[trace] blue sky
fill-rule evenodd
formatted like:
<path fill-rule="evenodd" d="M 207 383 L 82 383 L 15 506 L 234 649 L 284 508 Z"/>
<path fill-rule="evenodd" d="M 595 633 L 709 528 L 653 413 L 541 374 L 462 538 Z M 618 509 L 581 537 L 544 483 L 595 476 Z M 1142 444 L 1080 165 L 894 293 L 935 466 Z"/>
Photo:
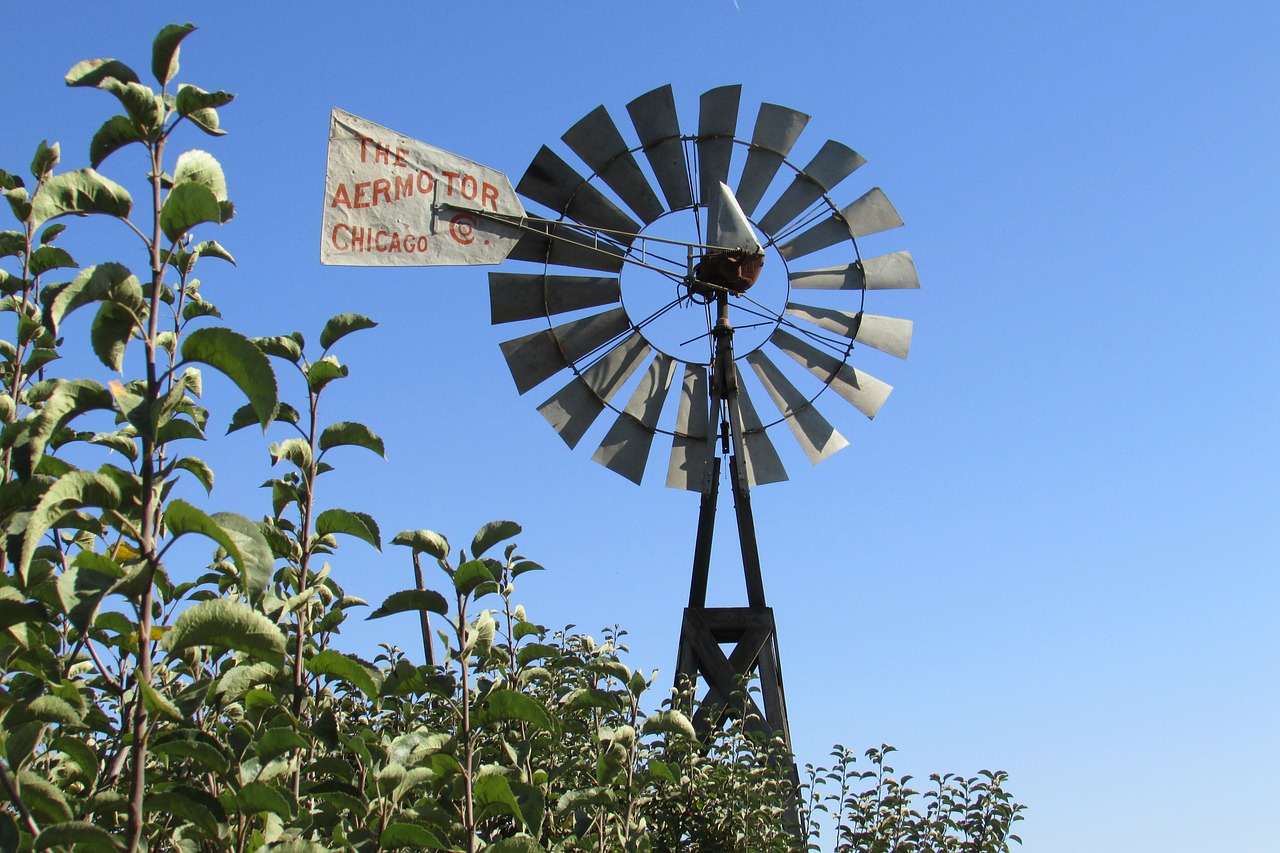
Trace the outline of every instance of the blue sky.
<path fill-rule="evenodd" d="M 695 122 L 698 94 L 717 85 L 743 84 L 742 136 L 759 101 L 785 104 L 813 115 L 797 151 L 833 137 L 869 160 L 835 195 L 842 205 L 873 185 L 883 186 L 907 224 L 870 247 L 913 252 L 923 288 L 881 304 L 917 324 L 909 362 L 880 358 L 866 367 L 897 388 L 873 424 L 838 406 L 823 407 L 852 445 L 817 468 L 788 459 L 793 480 L 753 492 L 766 587 L 777 617 L 797 758 L 818 763 L 832 744 L 898 746 L 898 769 L 916 775 L 1004 767 L 1029 814 L 1021 829 L 1026 851 L 1275 851 L 1280 748 L 1277 541 L 1277 276 L 1280 11 L 1265 2 L 1019 4 L 660 2 L 641 4 L 238 3 L 70 4 L 7 10 L 0 168 L 23 170 L 40 139 L 61 140 L 65 168 L 87 165 L 87 138 L 115 109 L 107 94 L 64 88 L 61 77 L 76 60 L 113 55 L 146 72 L 152 35 L 165 23 L 191 21 L 201 28 L 184 43 L 180 80 L 239 93 L 222 114 L 228 137 L 182 136 L 177 149 L 206 148 L 223 163 L 239 215 L 216 235 L 239 265 L 204 270 L 205 287 L 229 323 L 251 335 L 301 331 L 314 341 L 328 315 L 355 310 L 381 322 L 338 347 L 353 376 L 326 401 L 328 420 L 363 420 L 387 440 L 389 463 L 350 450 L 329 478 L 327 504 L 374 513 L 385 533 L 427 526 L 463 544 L 484 521 L 507 517 L 523 523 L 522 550 L 551 570 L 525 580 L 519 597 L 544 625 L 625 626 L 636 664 L 669 680 L 693 547 L 698 498 L 650 483 L 638 488 L 563 446 L 536 411 L 542 392 L 518 396 L 497 346 L 510 332 L 489 327 L 485 268 L 377 269 L 321 267 L 318 252 L 328 114 L 336 106 L 519 178 L 535 153 L 601 103 L 623 124 L 627 101 L 672 82 L 685 128 Z M 208 443 L 219 481 L 204 506 L 259 515 L 268 511 L 266 442 L 246 431 Z M 412 582 L 406 556 L 350 543 L 332 561 L 347 590 L 374 602 Z M 143 263 L 131 238 L 110 223 L 73 222 L 63 243 L 81 263 Z M 713 570 L 713 603 L 738 604 L 732 521 L 722 514 Z M 368 654 L 379 640 L 414 645 L 409 619 L 349 626 L 346 648 Z M 121 152 L 101 170 L 138 191 L 139 159 Z M 208 404 L 229 413 L 235 395 L 211 381 Z"/>

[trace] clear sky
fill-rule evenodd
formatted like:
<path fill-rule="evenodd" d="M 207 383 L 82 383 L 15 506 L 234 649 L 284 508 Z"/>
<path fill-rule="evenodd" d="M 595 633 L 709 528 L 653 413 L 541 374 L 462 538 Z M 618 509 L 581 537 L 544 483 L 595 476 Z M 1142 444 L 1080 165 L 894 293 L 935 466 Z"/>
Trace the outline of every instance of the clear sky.
<path fill-rule="evenodd" d="M 627 101 L 672 82 L 686 129 L 694 125 L 699 93 L 730 82 L 743 84 L 743 137 L 759 101 L 788 105 L 814 116 L 797 151 L 831 137 L 855 147 L 869 162 L 835 194 L 841 204 L 882 185 L 907 223 L 873 249 L 911 249 L 923 286 L 884 308 L 917 324 L 909 362 L 880 358 L 868 368 L 897 388 L 873 423 L 837 402 L 822 408 L 852 445 L 815 469 L 788 450 L 792 481 L 753 492 L 766 587 L 777 615 L 794 741 L 800 761 L 821 762 L 831 744 L 898 746 L 897 769 L 914 774 L 1005 768 L 1029 815 L 1020 830 L 1029 852 L 1279 850 L 1280 672 L 1277 451 L 1280 78 L 1280 12 L 1274 2 L 985 4 L 732 0 L 642 3 L 317 3 L 8 4 L 1 61 L 0 168 L 23 171 L 40 139 L 61 140 L 65 167 L 85 166 L 90 133 L 117 110 L 108 94 L 64 88 L 61 77 L 77 60 L 113 55 L 146 72 L 152 36 L 164 23 L 194 21 L 178 79 L 240 95 L 222 114 L 228 137 L 181 136 L 178 149 L 207 148 L 223 163 L 239 215 L 217 234 L 239 265 L 204 269 L 205 289 L 231 325 L 255 336 L 300 330 L 314 341 L 328 315 L 358 311 L 381 323 L 338 346 L 354 377 L 330 395 L 325 418 L 363 420 L 387 440 L 389 463 L 353 450 L 338 460 L 322 502 L 373 513 L 385 534 L 426 526 L 464 544 L 484 521 L 507 517 L 523 524 L 522 550 L 551 570 L 523 580 L 519 597 L 544 625 L 625 626 L 634 664 L 670 678 L 693 546 L 698 498 L 651 482 L 639 488 L 588 460 L 594 441 L 569 452 L 535 410 L 544 392 L 518 396 L 497 345 L 511 333 L 489 326 L 485 268 L 377 269 L 322 267 L 317 260 L 329 110 L 335 106 L 518 177 L 536 153 L 599 104 L 625 125 Z M 207 445 L 219 482 L 203 507 L 268 513 L 266 443 L 247 430 Z M 335 577 L 371 603 L 412 583 L 406 555 L 350 542 L 333 559 Z M 73 222 L 64 244 L 82 264 L 113 260 L 143 266 L 131 235 L 109 223 Z M 370 655 L 379 640 L 415 647 L 409 617 L 349 626 L 345 649 Z M 712 604 L 740 604 L 732 522 L 721 516 Z M 120 153 L 101 170 L 138 191 L 139 158 Z M 209 405 L 228 413 L 235 396 L 211 381 Z"/>

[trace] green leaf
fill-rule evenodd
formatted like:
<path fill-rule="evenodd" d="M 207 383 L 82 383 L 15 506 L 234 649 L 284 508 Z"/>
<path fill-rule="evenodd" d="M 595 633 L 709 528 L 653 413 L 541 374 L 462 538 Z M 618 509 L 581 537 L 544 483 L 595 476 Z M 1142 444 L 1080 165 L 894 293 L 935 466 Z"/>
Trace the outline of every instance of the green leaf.
<path fill-rule="evenodd" d="M 100 87 L 105 80 L 115 80 L 121 82 L 139 82 L 138 76 L 130 67 L 114 59 L 97 59 L 79 62 L 68 71 L 64 78 L 67 85 L 74 87 Z"/>
<path fill-rule="evenodd" d="M 66 726 L 79 726 L 83 721 L 81 713 L 65 700 L 55 695 L 45 694 L 34 699 L 27 705 L 26 710 L 31 719 L 47 723 L 54 723 Z"/>
<path fill-rule="evenodd" d="M 40 188 L 32 202 L 32 226 L 36 227 L 53 218 L 69 214 L 82 215 L 95 213 L 127 218 L 131 210 L 132 200 L 125 188 L 102 176 L 92 169 L 82 169 L 54 176 Z"/>
<path fill-rule="evenodd" d="M 485 847 L 485 853 L 545 853 L 545 849 L 532 837 L 521 834 L 502 839 Z"/>
<path fill-rule="evenodd" d="M 412 548 L 414 553 L 426 553 L 438 560 L 446 560 L 449 554 L 449 543 L 444 536 L 429 530 L 420 529 L 418 530 L 405 530 L 398 533 L 392 541 L 392 544 L 408 546 Z"/>
<path fill-rule="evenodd" d="M 32 849 L 37 851 L 64 846 L 68 847 L 82 845 L 96 849 L 104 848 L 110 850 L 124 849 L 115 836 L 93 823 L 85 821 L 69 821 L 46 826 L 35 840 Z"/>
<path fill-rule="evenodd" d="M 476 806 L 487 816 L 498 814 L 508 814 L 522 825 L 527 825 L 506 777 L 494 773 L 479 775 L 473 786 L 473 795 Z"/>
<path fill-rule="evenodd" d="M 214 691 L 220 695 L 225 694 L 225 701 L 236 701 L 250 688 L 260 684 L 274 680 L 279 671 L 274 665 L 262 662 L 238 664 L 229 670 L 218 680 Z"/>
<path fill-rule="evenodd" d="M 222 223 L 222 212 L 215 194 L 208 187 L 198 183 L 186 182 L 174 186 L 165 199 L 161 209 L 160 224 L 167 238 L 172 241 L 176 241 L 192 228 L 201 223 Z"/>
<path fill-rule="evenodd" d="M 227 757 L 217 748 L 209 743 L 198 740 L 175 739 L 149 745 L 152 754 L 164 758 L 186 758 L 198 765 L 200 769 L 218 774 L 226 773 L 230 765 Z"/>
<path fill-rule="evenodd" d="M 473 725 L 481 727 L 497 721 L 515 721 L 524 722 L 539 729 L 550 731 L 554 730 L 552 719 L 543 706 L 531 696 L 506 688 L 496 688 L 477 703 L 472 716 Z"/>
<path fill-rule="evenodd" d="M 181 613 L 165 636 L 164 643 L 167 649 L 176 653 L 193 646 L 221 646 L 243 652 L 278 667 L 282 665 L 286 639 L 276 624 L 244 603 L 228 599 L 213 599 L 197 603 Z"/>
<path fill-rule="evenodd" d="M 51 824 L 70 821 L 73 815 L 63 792 L 53 784 L 32 772 L 23 770 L 19 774 L 19 788 L 26 804 L 38 821 Z"/>
<path fill-rule="evenodd" d="M 219 800 L 202 790 L 186 785 L 177 785 L 170 789 L 156 792 L 149 791 L 145 800 L 145 809 L 148 814 L 157 814 L 165 818 L 174 815 L 178 816 L 190 827 L 197 828 L 206 838 L 217 839 L 219 830 L 219 823 L 224 823 L 227 816 Z"/>
<path fill-rule="evenodd" d="M 181 349 L 183 361 L 208 364 L 228 376 L 246 395 L 264 431 L 271 422 L 278 404 L 276 379 L 267 357 L 246 337 L 230 329 L 219 327 L 196 329 L 184 338 Z"/>
<path fill-rule="evenodd" d="M 326 451 L 333 447 L 340 446 L 357 446 L 366 448 L 385 458 L 385 449 L 383 440 L 365 425 L 355 422 L 339 422 L 331 425 L 323 430 L 319 440 L 320 451 Z"/>
<path fill-rule="evenodd" d="M 232 420 L 227 430 L 228 434 L 258 423 L 257 415 L 252 406 L 247 404 L 238 409 L 233 415 Z M 275 414 L 273 420 L 291 424 L 297 424 L 300 417 L 296 409 L 286 403 L 280 403 Z"/>
<path fill-rule="evenodd" d="M 40 245 L 46 245 L 51 243 L 67 226 L 63 223 L 56 223 L 45 228 L 41 234 L 39 239 Z"/>
<path fill-rule="evenodd" d="M 302 348 L 292 336 L 253 337 L 252 342 L 264 353 L 269 356 L 275 356 L 296 364 L 302 356 Z"/>
<path fill-rule="evenodd" d="M 257 601 L 269 585 L 274 572 L 274 556 L 259 523 L 239 514 L 228 512 L 218 512 L 211 517 L 237 545 L 243 558 L 241 578 L 244 594 L 252 601 Z"/>
<path fill-rule="evenodd" d="M 336 316 L 327 321 L 320 335 L 320 344 L 325 352 L 341 338 L 356 331 L 377 327 L 377 323 L 368 317 L 353 313 L 344 313 Z"/>
<path fill-rule="evenodd" d="M 216 159 L 206 151 L 196 149 L 185 152 L 179 156 L 173 174 L 173 182 L 175 186 L 185 182 L 191 182 L 208 188 L 219 202 L 227 199 L 227 186 L 222 168 Z"/>
<path fill-rule="evenodd" d="M 207 494 L 211 494 L 214 478 L 214 472 L 208 464 L 196 457 L 183 457 L 174 462 L 174 468 L 189 471 L 205 488 Z M 136 446 L 130 441 L 128 446 L 136 448 Z"/>
<path fill-rule="evenodd" d="M 72 471 L 59 478 L 44 494 L 28 519 L 23 533 L 21 554 L 16 567 L 19 578 L 25 583 L 32 556 L 46 532 L 57 524 L 68 512 L 83 506 L 114 508 L 120 501 L 121 496 L 119 488 L 113 480 L 101 474 L 82 471 Z"/>
<path fill-rule="evenodd" d="M 32 622 L 37 623 L 45 623 L 49 618 L 49 614 L 43 606 L 37 603 L 4 598 L 0 598 L 0 630 L 7 629 L 15 625 Z"/>
<path fill-rule="evenodd" d="M 173 499 L 164 509 L 164 522 L 171 536 L 175 540 L 188 533 L 198 533 L 211 539 L 224 549 L 243 574 L 245 561 L 237 541 L 211 517 L 192 505 L 180 499 Z"/>
<path fill-rule="evenodd" d="M 475 536 L 472 543 L 471 556 L 475 558 L 482 556 L 492 545 L 518 535 L 523 529 L 517 523 L 510 521 L 493 521 L 483 526 Z"/>
<path fill-rule="evenodd" d="M 99 308 L 90 329 L 90 340 L 93 351 L 104 365 L 117 372 L 122 372 L 124 355 L 128 344 L 137 329 L 141 327 L 143 319 L 125 307 L 113 302 L 104 302 Z"/>
<path fill-rule="evenodd" d="M 497 580 L 487 564 L 481 560 L 471 560 L 461 564 L 454 574 L 453 580 L 456 591 L 463 596 L 468 595 L 475 591 L 481 584 L 493 582 Z"/>
<path fill-rule="evenodd" d="M 342 533 L 354 536 L 367 542 L 381 551 L 380 532 L 374 519 L 367 514 L 339 509 L 331 509 L 320 513 L 316 520 L 316 533 L 321 536 L 333 533 Z"/>
<path fill-rule="evenodd" d="M 197 27 L 192 24 L 170 24 L 163 27 L 153 42 L 152 61 L 152 71 L 158 82 L 164 87 L 179 71 L 179 46 L 182 40 Z"/>
<path fill-rule="evenodd" d="M 661 734 L 676 735 L 691 741 L 697 741 L 695 729 L 687 716 L 678 710 L 671 709 L 658 712 L 648 717 L 642 725 L 642 733 L 647 734 Z"/>
<path fill-rule="evenodd" d="M 30 167 L 31 173 L 38 182 L 47 179 L 60 159 L 60 152 L 59 145 L 55 142 L 51 147 L 46 140 L 42 140 L 39 144 Z"/>
<path fill-rule="evenodd" d="M 191 118 L 197 113 L 205 111 L 212 111 L 231 102 L 236 96 L 224 91 L 209 92 L 192 85 L 184 84 L 179 86 L 175 101 L 175 107 L 181 115 Z M 213 129 L 217 130 L 217 122 L 216 113 L 213 113 Z"/>
<path fill-rule="evenodd" d="M 126 266 L 116 263 L 107 263 L 85 268 L 69 283 L 46 287 L 41 294 L 41 300 L 44 306 L 44 320 L 56 336 L 62 320 L 74 310 L 87 304 L 105 299 L 125 288 L 141 295 L 141 285 Z"/>
<path fill-rule="evenodd" d="M 75 563 L 60 574 L 56 583 L 57 594 L 68 619 L 74 627 L 83 632 L 92 622 L 101 601 L 124 573 L 116 563 L 104 555 L 82 552 L 93 556 L 82 560 L 79 554 Z M 84 565 L 91 560 L 99 565 Z"/>
<path fill-rule="evenodd" d="M 410 589 L 397 592 L 387 597 L 379 608 L 368 616 L 366 620 L 381 618 L 397 613 L 424 610 L 444 615 L 448 612 L 447 602 L 441 594 L 433 590 Z"/>
<path fill-rule="evenodd" d="M 278 727 L 269 729 L 261 733 L 253 746 L 255 752 L 263 763 L 267 762 L 290 751 L 305 749 L 310 745 L 308 741 L 291 728 L 282 728 Z"/>
<path fill-rule="evenodd" d="M 163 716 L 171 721 L 180 722 L 184 719 L 182 713 L 175 704 L 156 690 L 150 685 L 145 683 L 141 685 L 142 689 L 144 704 L 149 714 L 156 716 Z"/>
<path fill-rule="evenodd" d="M 407 847 L 417 850 L 427 849 L 436 850 L 445 850 L 449 847 L 430 830 L 420 825 L 404 822 L 393 822 L 388 825 L 379 838 L 379 848 L 384 849 L 397 849 Z M 491 846 L 484 849 L 490 850 Z"/>
<path fill-rule="evenodd" d="M 29 261 L 29 274 L 34 277 L 53 269 L 64 268 L 76 268 L 76 263 L 69 253 L 59 247 L 46 245 L 36 249 L 31 253 Z"/>
<path fill-rule="evenodd" d="M 317 653 L 306 665 L 307 670 L 317 675 L 323 675 L 344 680 L 358 689 L 368 698 L 376 698 L 382 682 L 382 675 L 375 667 L 353 656 L 349 656 L 332 649 L 326 649 Z"/>
<path fill-rule="evenodd" d="M 342 365 L 332 356 L 327 356 L 311 364 L 307 370 L 308 389 L 317 394 L 331 382 L 339 378 L 345 378 L 350 371 L 346 366 Z"/>
<path fill-rule="evenodd" d="M 245 785 L 236 793 L 235 798 L 238 807 L 244 814 L 256 814 L 262 812 L 272 812 L 287 821 L 291 816 L 291 810 L 289 802 L 280 791 L 279 787 L 267 784 L 263 782 L 255 781 Z"/>
<path fill-rule="evenodd" d="M 91 140 L 89 152 L 91 167 L 97 169 L 106 158 L 116 151 L 128 145 L 145 141 L 145 137 L 128 117 L 121 115 L 115 115 L 108 119 L 95 133 Z"/>

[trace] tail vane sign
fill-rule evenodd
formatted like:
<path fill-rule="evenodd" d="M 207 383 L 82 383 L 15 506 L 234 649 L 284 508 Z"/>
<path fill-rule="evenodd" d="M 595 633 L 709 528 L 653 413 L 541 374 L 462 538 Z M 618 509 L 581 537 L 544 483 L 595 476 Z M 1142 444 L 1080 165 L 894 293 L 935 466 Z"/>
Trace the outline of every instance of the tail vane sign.
<path fill-rule="evenodd" d="M 320 261 L 327 265 L 372 266 L 480 265 L 501 263 L 515 246 L 519 233 L 518 227 L 490 217 L 522 218 L 525 213 L 507 176 L 500 172 L 417 141 L 335 108 L 331 115 Z"/>

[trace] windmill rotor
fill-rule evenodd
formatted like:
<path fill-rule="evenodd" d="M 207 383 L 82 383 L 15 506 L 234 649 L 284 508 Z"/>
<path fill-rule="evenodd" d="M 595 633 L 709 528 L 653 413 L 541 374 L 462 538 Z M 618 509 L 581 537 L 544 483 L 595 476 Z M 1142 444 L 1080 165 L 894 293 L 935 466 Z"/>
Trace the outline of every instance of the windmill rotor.
<path fill-rule="evenodd" d="M 491 321 L 533 328 L 500 346 L 521 395 L 561 377 L 538 409 L 569 447 L 575 447 L 607 409 L 612 420 L 590 458 L 638 484 L 644 476 L 655 436 L 670 436 L 667 485 L 699 491 L 708 433 L 719 426 L 697 411 L 708 406 L 717 295 L 726 291 L 736 334 L 732 379 L 736 392 L 731 415 L 742 431 L 749 486 L 788 479 L 770 433 L 785 422 L 808 461 L 816 464 L 849 444 L 816 406 L 828 389 L 871 419 L 889 396 L 890 386 L 850 363 L 862 347 L 907 358 L 912 321 L 865 312 L 866 292 L 919 288 L 912 257 L 905 250 L 863 259 L 857 241 L 903 224 L 883 191 L 874 186 L 842 208 L 830 194 L 867 161 L 849 146 L 828 139 L 802 167 L 791 160 L 810 116 L 769 102 L 760 105 L 748 138 L 738 137 L 741 86 L 724 86 L 701 95 L 695 132 L 682 131 L 672 86 L 659 87 L 631 101 L 621 124 L 601 105 L 566 130 L 561 139 L 580 166 L 544 145 L 514 188 L 520 196 L 549 213 L 522 219 L 522 235 L 508 258 L 528 269 L 490 273 Z M 774 408 L 762 419 L 742 379 L 747 374 Z"/>

